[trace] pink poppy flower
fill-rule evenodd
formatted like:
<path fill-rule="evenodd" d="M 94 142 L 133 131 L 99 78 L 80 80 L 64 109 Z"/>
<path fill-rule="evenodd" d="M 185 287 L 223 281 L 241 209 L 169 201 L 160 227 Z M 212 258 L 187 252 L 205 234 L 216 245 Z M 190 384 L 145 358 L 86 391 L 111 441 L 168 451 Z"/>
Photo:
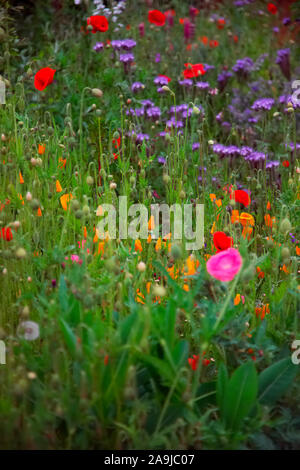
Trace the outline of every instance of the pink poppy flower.
<path fill-rule="evenodd" d="M 239 251 L 233 248 L 230 248 L 210 257 L 206 265 L 208 273 L 214 278 L 224 282 L 227 282 L 232 280 L 240 270 L 242 265 L 242 258 Z"/>

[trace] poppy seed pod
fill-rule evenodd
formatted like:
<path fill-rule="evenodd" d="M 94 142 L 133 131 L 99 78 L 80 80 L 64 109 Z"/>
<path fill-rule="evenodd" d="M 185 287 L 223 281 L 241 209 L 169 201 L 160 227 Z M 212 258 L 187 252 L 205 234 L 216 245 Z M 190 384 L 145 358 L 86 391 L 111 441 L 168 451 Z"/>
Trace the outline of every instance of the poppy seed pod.
<path fill-rule="evenodd" d="M 97 88 L 93 88 L 91 91 L 92 95 L 96 97 L 101 98 L 103 96 L 103 92 L 99 89 Z"/>

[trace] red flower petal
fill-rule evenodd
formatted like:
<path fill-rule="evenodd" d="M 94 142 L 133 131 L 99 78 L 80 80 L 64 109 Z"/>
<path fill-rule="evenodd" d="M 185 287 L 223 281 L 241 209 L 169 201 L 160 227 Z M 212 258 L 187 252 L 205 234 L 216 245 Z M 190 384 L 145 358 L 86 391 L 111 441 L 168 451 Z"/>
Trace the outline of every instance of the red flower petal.
<path fill-rule="evenodd" d="M 156 25 L 157 26 L 162 26 L 165 24 L 166 18 L 164 14 L 161 11 L 157 10 L 150 10 L 148 13 L 148 21 L 151 23 Z"/>
<path fill-rule="evenodd" d="M 213 235 L 213 241 L 214 245 L 218 252 L 225 250 L 233 246 L 233 239 L 225 234 L 224 232 L 218 231 L 220 232 L 215 232 Z"/>
<path fill-rule="evenodd" d="M 47 67 L 41 69 L 35 74 L 34 83 L 35 88 L 40 91 L 44 90 L 45 88 L 53 82 L 54 75 L 56 71 L 57 70 Z"/>
<path fill-rule="evenodd" d="M 108 30 L 109 25 L 108 21 L 105 16 L 101 15 L 93 15 L 95 16 L 90 16 L 87 20 L 87 25 L 91 25 L 93 28 L 92 32 L 93 34 L 99 31 L 100 32 L 104 32 Z"/>

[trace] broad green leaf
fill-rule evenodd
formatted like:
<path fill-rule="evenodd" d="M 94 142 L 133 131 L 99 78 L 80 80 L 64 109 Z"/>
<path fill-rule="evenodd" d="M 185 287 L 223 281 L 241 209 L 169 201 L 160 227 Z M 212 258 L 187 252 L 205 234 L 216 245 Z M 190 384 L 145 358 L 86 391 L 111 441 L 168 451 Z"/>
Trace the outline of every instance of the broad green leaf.
<path fill-rule="evenodd" d="M 290 358 L 286 358 L 281 360 L 270 366 L 262 372 L 259 376 L 259 388 L 258 399 L 262 404 L 271 405 L 277 401 L 286 391 L 289 387 L 293 380 L 297 372 L 297 367 L 292 363 Z"/>
<path fill-rule="evenodd" d="M 255 368 L 253 362 L 247 362 L 235 370 L 228 383 L 226 389 L 223 408 L 223 415 L 227 429 L 236 430 L 241 426 L 243 420 L 249 413 L 257 397 L 258 384 L 257 373 Z"/>

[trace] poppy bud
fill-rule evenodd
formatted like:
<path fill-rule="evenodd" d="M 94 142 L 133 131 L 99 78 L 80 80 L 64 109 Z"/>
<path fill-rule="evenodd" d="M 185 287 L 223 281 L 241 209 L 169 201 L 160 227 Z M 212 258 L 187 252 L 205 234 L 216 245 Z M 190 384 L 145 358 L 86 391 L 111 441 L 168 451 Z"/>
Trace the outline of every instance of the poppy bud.
<path fill-rule="evenodd" d="M 83 216 L 83 211 L 81 210 L 77 210 L 75 213 L 75 218 L 77 219 L 81 219 Z"/>
<path fill-rule="evenodd" d="M 86 204 L 84 207 L 83 205 L 82 211 L 84 215 L 84 216 L 88 216 L 90 214 L 90 210 L 88 206 Z"/>
<path fill-rule="evenodd" d="M 74 199 L 72 199 L 71 202 L 71 208 L 74 212 L 75 211 L 79 210 L 80 206 L 80 204 L 78 200 Z"/>
<path fill-rule="evenodd" d="M 170 180 L 170 176 L 168 174 L 164 174 L 163 177 L 163 181 L 165 184 L 169 184 Z"/>
<path fill-rule="evenodd" d="M 118 131 L 115 131 L 113 135 L 113 139 L 117 141 L 120 137 L 120 135 Z"/>
<path fill-rule="evenodd" d="M 92 186 L 94 184 L 94 180 L 92 176 L 87 176 L 86 181 L 86 183 L 90 186 Z"/>
<path fill-rule="evenodd" d="M 146 269 L 146 265 L 145 263 L 141 261 L 142 262 L 138 263 L 137 268 L 139 272 L 144 272 Z"/>
<path fill-rule="evenodd" d="M 288 218 L 284 218 L 286 219 L 283 219 L 280 225 L 279 231 L 283 234 L 285 234 L 290 231 L 292 227 L 290 222 Z"/>
<path fill-rule="evenodd" d="M 194 106 L 192 110 L 193 115 L 199 115 L 200 113 L 200 109 L 195 106 Z"/>
<path fill-rule="evenodd" d="M 16 253 L 16 257 L 19 259 L 24 259 L 26 257 L 26 253 L 25 249 L 20 247 L 20 248 L 17 249 L 15 255 Z"/>
<path fill-rule="evenodd" d="M 93 88 L 91 91 L 92 95 L 96 97 L 101 98 L 103 96 L 103 92 L 99 89 L 97 88 Z"/>
<path fill-rule="evenodd" d="M 105 170 L 102 168 L 100 171 L 100 176 L 101 176 L 105 179 L 107 175 Z"/>
<path fill-rule="evenodd" d="M 160 297 L 164 297 L 166 294 L 166 290 L 163 286 L 159 285 L 156 285 L 153 290 L 153 294 L 156 298 L 156 296 Z"/>
<path fill-rule="evenodd" d="M 281 254 L 282 258 L 284 261 L 288 261 L 290 258 L 290 251 L 288 247 L 283 247 L 281 251 Z"/>
<path fill-rule="evenodd" d="M 185 191 L 181 190 L 179 195 L 181 199 L 185 199 L 186 195 Z"/>
<path fill-rule="evenodd" d="M 111 182 L 110 184 L 110 188 L 111 190 L 115 190 L 117 186 L 118 185 L 114 182 Z"/>

